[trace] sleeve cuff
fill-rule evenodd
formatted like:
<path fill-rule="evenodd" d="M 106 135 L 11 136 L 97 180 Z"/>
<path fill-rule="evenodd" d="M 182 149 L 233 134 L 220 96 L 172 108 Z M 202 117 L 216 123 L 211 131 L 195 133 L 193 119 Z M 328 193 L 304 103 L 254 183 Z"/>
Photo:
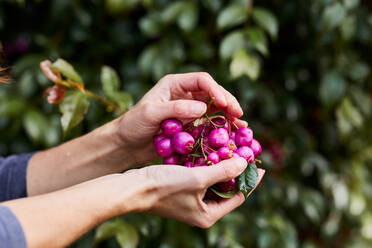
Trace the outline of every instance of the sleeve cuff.
<path fill-rule="evenodd" d="M 0 245 L 9 248 L 26 248 L 27 246 L 26 240 L 22 227 L 17 218 L 13 213 L 7 206 L 1 205 L 0 206 Z"/>

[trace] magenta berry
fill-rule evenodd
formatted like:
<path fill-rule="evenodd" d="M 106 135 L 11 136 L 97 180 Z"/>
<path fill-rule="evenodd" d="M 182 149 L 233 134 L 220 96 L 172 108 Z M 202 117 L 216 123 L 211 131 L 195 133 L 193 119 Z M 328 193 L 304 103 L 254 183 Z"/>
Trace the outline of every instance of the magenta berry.
<path fill-rule="evenodd" d="M 167 157 L 171 155 L 173 153 L 174 149 L 173 150 L 171 139 L 167 138 L 165 138 L 158 141 L 158 142 L 155 146 L 157 153 L 162 157 Z"/>
<path fill-rule="evenodd" d="M 253 152 L 255 157 L 259 156 L 261 154 L 262 150 L 262 148 L 259 142 L 255 139 L 253 139 L 251 143 L 250 148 L 251 148 Z"/>
<path fill-rule="evenodd" d="M 157 143 L 161 140 L 165 138 L 166 138 L 166 136 L 162 134 L 158 134 L 160 135 L 155 136 L 153 142 L 154 145 L 156 146 Z"/>
<path fill-rule="evenodd" d="M 235 190 L 237 186 L 236 180 L 235 179 L 231 179 L 231 180 L 224 182 L 218 183 L 217 185 L 218 189 L 222 192 L 227 192 Z"/>
<path fill-rule="evenodd" d="M 219 157 L 223 160 L 228 159 L 232 157 L 233 151 L 231 150 L 226 146 L 225 146 L 223 147 L 222 147 L 218 149 L 218 153 Z"/>
<path fill-rule="evenodd" d="M 180 154 L 187 154 L 191 152 L 194 146 L 195 142 L 194 138 L 188 133 L 186 132 L 178 132 L 173 136 L 172 141 L 173 148 Z"/>
<path fill-rule="evenodd" d="M 234 141 L 235 140 L 229 139 L 228 144 L 227 142 L 227 146 L 230 150 L 235 151 L 236 151 L 237 147 Z"/>
<path fill-rule="evenodd" d="M 204 126 L 200 125 L 196 127 L 193 127 L 189 132 L 192 136 L 195 139 L 197 139 L 200 135 L 203 129 L 203 127 Z"/>
<path fill-rule="evenodd" d="M 240 157 L 239 154 L 238 154 L 235 152 L 233 152 L 232 157 Z"/>
<path fill-rule="evenodd" d="M 247 146 L 243 146 L 239 147 L 236 151 L 236 153 L 241 157 L 242 157 L 247 160 L 248 163 L 253 162 L 255 158 L 252 149 L 251 149 Z"/>
<path fill-rule="evenodd" d="M 249 139 L 253 139 L 253 133 L 252 129 L 248 128 L 240 128 L 236 131 L 236 135 L 238 135 L 249 138 Z"/>
<path fill-rule="evenodd" d="M 207 200 L 217 201 L 217 202 L 223 198 L 220 197 L 212 191 L 209 188 L 206 192 L 204 199 Z"/>
<path fill-rule="evenodd" d="M 171 165 L 177 165 L 179 162 L 179 156 L 177 154 L 173 154 L 169 156 L 164 158 L 163 161 L 164 164 Z"/>
<path fill-rule="evenodd" d="M 182 122 L 176 119 L 167 119 L 162 123 L 161 127 L 165 136 L 171 137 L 177 133 L 180 132 L 182 132 L 183 129 Z"/>
<path fill-rule="evenodd" d="M 215 152 L 213 152 L 209 154 L 207 158 L 207 160 L 213 163 L 214 164 L 218 164 L 216 163 L 220 162 L 220 158 L 218 154 Z"/>
<path fill-rule="evenodd" d="M 229 137 L 230 135 L 230 140 L 231 138 L 234 142 L 235 141 L 236 133 L 235 131 L 231 131 Z"/>
<path fill-rule="evenodd" d="M 217 148 L 220 147 L 227 145 L 228 139 L 229 141 L 229 136 L 227 130 L 223 128 L 219 128 L 211 131 L 210 135 L 209 133 L 209 137 L 208 141 L 210 145 Z"/>

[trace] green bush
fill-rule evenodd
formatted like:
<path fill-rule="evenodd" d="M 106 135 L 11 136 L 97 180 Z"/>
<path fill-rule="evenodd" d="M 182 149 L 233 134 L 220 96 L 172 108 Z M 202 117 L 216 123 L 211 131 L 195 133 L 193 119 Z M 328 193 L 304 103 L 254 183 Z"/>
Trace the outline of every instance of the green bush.
<path fill-rule="evenodd" d="M 187 1 L 153 0 L 29 1 L 0 1 L 0 35 L 16 83 L 0 87 L 0 156 L 48 148 L 62 142 L 60 115 L 57 107 L 46 102 L 42 95 L 43 90 L 51 85 L 38 67 L 41 60 L 63 58 L 73 64 L 82 77 L 87 88 L 103 96 L 100 79 L 101 66 L 106 65 L 115 68 L 121 79 L 120 90 L 130 95 L 122 103 L 123 110 L 131 106 L 131 96 L 136 101 L 160 78 L 167 73 L 206 71 L 238 98 L 245 112 L 244 117 L 255 131 L 255 135 L 263 142 L 263 166 L 267 171 L 263 182 L 243 206 L 225 217 L 208 230 L 202 230 L 161 218 L 139 214 L 132 214 L 109 221 L 84 236 L 71 247 L 92 247 L 94 243 L 99 247 L 141 247 L 304 247 L 370 247 L 372 243 L 372 170 L 372 102 L 371 65 L 372 57 L 372 3 L 366 0 L 314 0 L 310 1 L 274 0 L 253 1 L 249 0 L 191 0 Z M 89 109 L 83 122 L 69 132 L 66 139 L 77 137 L 116 117 L 97 101 L 91 101 Z"/>

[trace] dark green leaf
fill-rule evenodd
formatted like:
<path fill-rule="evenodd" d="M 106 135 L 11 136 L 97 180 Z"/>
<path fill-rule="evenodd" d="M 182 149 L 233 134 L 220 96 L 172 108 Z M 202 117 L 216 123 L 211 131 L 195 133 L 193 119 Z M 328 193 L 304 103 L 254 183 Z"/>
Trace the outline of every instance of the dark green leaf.
<path fill-rule="evenodd" d="M 46 134 L 49 129 L 48 121 L 46 117 L 40 112 L 36 110 L 30 110 L 25 113 L 23 120 L 23 124 L 26 131 L 26 132 L 31 139 L 34 143 L 42 144 L 44 142 Z"/>
<path fill-rule="evenodd" d="M 87 111 L 89 106 L 89 102 L 88 97 L 81 92 L 80 91 L 76 91 L 68 95 L 60 102 L 59 107 L 61 114 L 62 112 L 61 123 L 64 136 L 74 127 L 80 123 L 84 118 L 84 116 Z"/>
<path fill-rule="evenodd" d="M 82 80 L 80 76 L 75 70 L 71 64 L 70 64 L 66 61 L 62 59 L 58 59 L 51 65 L 51 69 L 53 69 L 57 70 L 64 76 L 71 79 L 76 82 L 82 82 Z"/>
<path fill-rule="evenodd" d="M 274 15 L 268 10 L 261 8 L 255 7 L 252 12 L 252 16 L 256 23 L 268 32 L 273 39 L 276 39 L 278 32 L 278 21 Z"/>
<path fill-rule="evenodd" d="M 258 181 L 258 172 L 257 167 L 255 163 L 250 163 L 245 170 L 237 179 L 237 184 L 239 191 L 241 191 L 247 199 L 248 194 L 253 190 L 253 189 L 256 185 Z"/>
<path fill-rule="evenodd" d="M 118 242 L 122 247 L 129 248 L 133 248 L 137 247 L 139 240 L 139 236 L 137 231 L 134 226 L 124 221 L 122 218 L 118 217 L 113 220 L 108 221 L 102 224 L 96 229 L 95 240 L 95 245 L 113 236 L 115 236 Z"/>
<path fill-rule="evenodd" d="M 161 13 L 161 20 L 166 23 L 170 23 L 176 20 L 179 16 L 183 10 L 185 6 L 186 2 L 182 1 L 173 1 L 175 2 L 171 2 Z"/>
<path fill-rule="evenodd" d="M 210 187 L 210 191 L 211 190 L 217 195 L 223 198 L 227 199 L 232 197 L 239 191 L 237 191 L 221 192 L 216 189 L 212 187 Z"/>
<path fill-rule="evenodd" d="M 264 33 L 261 29 L 255 28 L 251 28 L 247 31 L 248 37 L 254 48 L 255 48 L 261 53 L 266 56 L 267 54 L 268 56 L 267 39 Z"/>
<path fill-rule="evenodd" d="M 238 4 L 232 4 L 227 7 L 221 11 L 217 18 L 217 28 L 221 31 L 237 25 L 241 24 L 247 19 L 248 15 L 245 8 L 242 5 Z"/>

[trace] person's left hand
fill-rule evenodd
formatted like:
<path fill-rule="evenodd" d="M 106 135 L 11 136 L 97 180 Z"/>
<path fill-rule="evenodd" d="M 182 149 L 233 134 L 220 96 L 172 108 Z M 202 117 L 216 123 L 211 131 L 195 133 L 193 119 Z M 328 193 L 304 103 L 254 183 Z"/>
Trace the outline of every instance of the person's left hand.
<path fill-rule="evenodd" d="M 221 86 L 207 73 L 201 72 L 196 73 L 176 74 L 171 74 L 164 77 L 129 111 L 118 119 L 118 142 L 122 144 L 122 152 L 126 153 L 131 159 L 131 164 L 139 164 L 148 162 L 156 158 L 156 153 L 152 143 L 153 137 L 158 133 L 162 121 L 169 118 L 177 118 L 181 120 L 194 119 L 202 116 L 207 110 L 207 103 L 212 97 L 216 108 L 220 110 L 239 127 L 247 127 L 247 122 L 237 119 L 243 115 L 243 111 L 235 97 Z"/>

